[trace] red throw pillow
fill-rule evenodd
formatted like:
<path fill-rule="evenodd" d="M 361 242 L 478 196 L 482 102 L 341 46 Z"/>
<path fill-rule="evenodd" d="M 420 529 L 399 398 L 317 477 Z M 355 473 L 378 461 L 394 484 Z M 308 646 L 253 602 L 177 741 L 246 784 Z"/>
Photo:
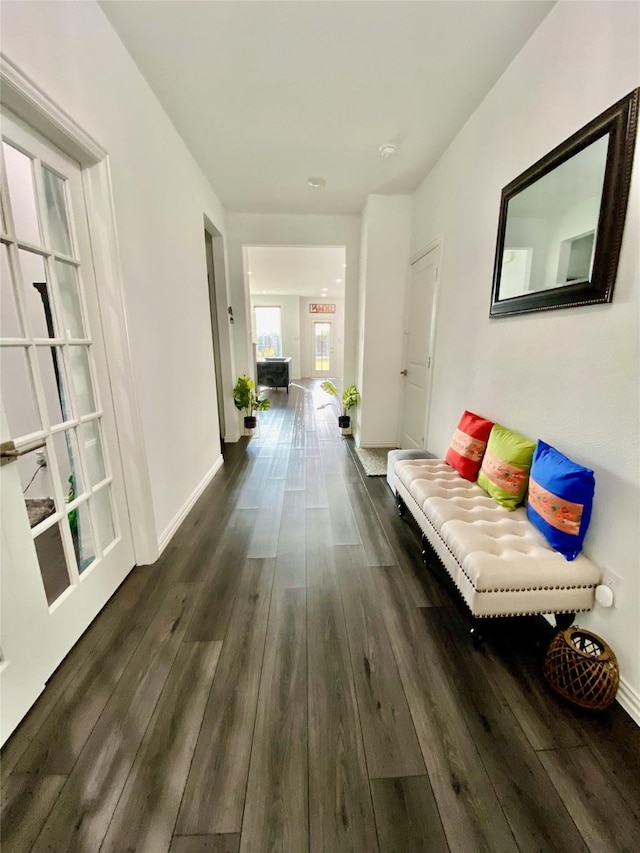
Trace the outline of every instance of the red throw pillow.
<path fill-rule="evenodd" d="M 452 438 L 451 444 L 445 458 L 446 462 L 459 472 L 462 477 L 470 481 L 475 481 L 478 476 L 489 437 L 494 423 L 469 411 L 465 411 Z"/>

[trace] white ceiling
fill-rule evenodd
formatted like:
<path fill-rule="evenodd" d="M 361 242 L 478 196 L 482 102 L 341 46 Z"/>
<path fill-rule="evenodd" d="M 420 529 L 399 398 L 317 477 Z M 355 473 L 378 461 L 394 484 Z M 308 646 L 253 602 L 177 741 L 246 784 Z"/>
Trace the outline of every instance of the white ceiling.
<path fill-rule="evenodd" d="M 109 0 L 100 4 L 229 212 L 359 214 L 369 193 L 411 193 L 555 3 L 538 0 L 421 0 L 290 2 L 263 0 L 259 2 L 170 0 Z M 400 148 L 394 157 L 382 160 L 377 148 L 388 141 Z M 324 176 L 327 187 L 318 191 L 306 186 L 308 176 Z"/>
<path fill-rule="evenodd" d="M 339 298 L 344 296 L 344 286 L 346 253 L 344 247 L 247 247 L 245 264 L 247 273 L 251 272 L 249 278 L 251 294 L 259 295 L 266 294 L 271 295 L 292 294 L 312 297 Z"/>

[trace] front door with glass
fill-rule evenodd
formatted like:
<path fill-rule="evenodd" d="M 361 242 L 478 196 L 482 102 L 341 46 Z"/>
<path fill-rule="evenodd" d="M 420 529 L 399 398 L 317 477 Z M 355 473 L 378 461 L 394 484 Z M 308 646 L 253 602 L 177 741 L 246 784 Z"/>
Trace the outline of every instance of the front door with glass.
<path fill-rule="evenodd" d="M 312 376 L 317 377 L 327 377 L 332 375 L 333 367 L 333 326 L 331 321 L 313 321 L 313 334 L 312 338 L 313 346 L 313 359 Z"/>
<path fill-rule="evenodd" d="M 2 464 L 0 471 L 2 522 L 2 563 L 0 573 L 2 600 L 2 632 L 0 637 L 1 743 L 6 739 L 43 688 L 44 683 L 133 566 L 134 559 L 93 271 L 80 166 L 12 116 L 2 113 L 0 275 L 0 372 Z"/>

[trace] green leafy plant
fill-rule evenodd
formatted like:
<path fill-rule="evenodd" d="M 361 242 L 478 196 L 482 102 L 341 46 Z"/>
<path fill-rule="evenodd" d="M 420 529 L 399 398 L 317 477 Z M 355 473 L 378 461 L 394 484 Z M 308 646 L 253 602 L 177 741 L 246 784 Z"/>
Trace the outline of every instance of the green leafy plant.
<path fill-rule="evenodd" d="M 252 417 L 255 411 L 265 411 L 269 409 L 271 405 L 271 401 L 267 398 L 260 398 L 254 391 L 255 385 L 252 379 L 245 374 L 239 377 L 233 390 L 233 395 L 234 403 L 237 409 L 245 411 L 248 417 Z"/>
<path fill-rule="evenodd" d="M 355 385 L 346 387 L 341 397 L 342 415 L 346 416 L 349 410 L 355 407 L 360 401 L 360 395 Z M 337 400 L 339 397 L 339 392 L 335 384 L 329 380 L 325 380 L 320 385 L 321 389 Z"/>

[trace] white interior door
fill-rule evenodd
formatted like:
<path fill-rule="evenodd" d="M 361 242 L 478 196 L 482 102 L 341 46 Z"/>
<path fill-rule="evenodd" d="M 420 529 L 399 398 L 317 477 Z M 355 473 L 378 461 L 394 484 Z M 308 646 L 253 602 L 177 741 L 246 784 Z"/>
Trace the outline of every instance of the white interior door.
<path fill-rule="evenodd" d="M 335 376 L 334 361 L 333 355 L 334 351 L 333 320 L 321 319 L 323 320 L 313 320 L 312 343 L 312 377 L 324 377 Z"/>
<path fill-rule="evenodd" d="M 5 741 L 43 688 L 47 679 L 132 568 L 134 558 L 104 350 L 84 202 L 80 166 L 19 121 L 3 111 L 0 196 L 2 204 L 0 243 L 0 381 L 2 461 L 0 472 L 2 531 L 0 665 L 0 743 Z"/>
<path fill-rule="evenodd" d="M 438 244 L 412 264 L 408 288 L 405 327 L 405 346 L 404 389 L 400 446 L 407 449 L 426 448 L 429 395 L 432 365 L 432 343 L 435 326 L 435 317 L 441 250 Z"/>

